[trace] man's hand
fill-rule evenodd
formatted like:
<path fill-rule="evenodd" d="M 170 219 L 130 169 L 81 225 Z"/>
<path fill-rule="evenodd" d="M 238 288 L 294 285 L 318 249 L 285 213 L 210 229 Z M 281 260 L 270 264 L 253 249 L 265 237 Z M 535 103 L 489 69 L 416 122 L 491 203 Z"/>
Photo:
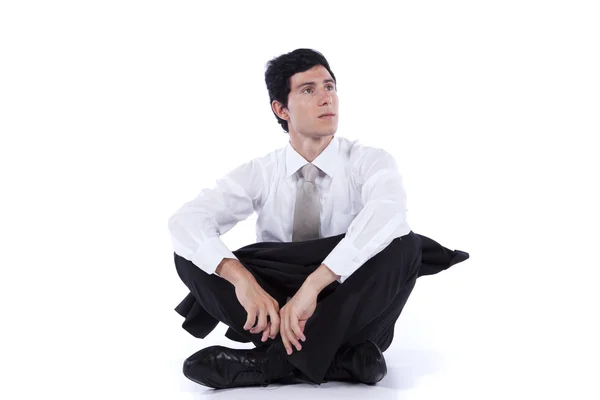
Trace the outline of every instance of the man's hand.
<path fill-rule="evenodd" d="M 266 292 L 262 288 L 256 281 L 253 275 L 236 259 L 224 258 L 217 268 L 216 273 L 221 277 L 229 281 L 235 288 L 236 297 L 247 313 L 247 320 L 244 328 L 254 334 L 263 331 L 262 341 L 265 342 L 269 336 L 274 339 L 279 330 L 279 304 Z M 258 324 L 253 328 L 257 316 L 258 318 Z M 267 322 L 267 315 L 270 315 L 270 322 Z"/>
<path fill-rule="evenodd" d="M 266 341 L 268 337 L 274 339 L 278 332 L 280 327 L 279 306 L 276 300 L 272 297 L 258 284 L 254 278 L 254 277 L 239 281 L 235 286 L 235 292 L 238 300 L 247 313 L 247 320 L 244 326 L 244 330 L 248 330 L 254 335 L 263 331 L 262 342 Z M 259 322 L 254 326 L 257 316 Z M 267 316 L 271 318 L 267 322 Z"/>
<path fill-rule="evenodd" d="M 303 285 L 296 293 L 292 299 L 280 310 L 280 334 L 288 355 L 292 355 L 292 343 L 299 352 L 302 348 L 299 340 L 306 341 L 304 334 L 304 328 L 308 319 L 313 315 L 317 305 L 317 298 L 319 291 L 308 285 Z"/>

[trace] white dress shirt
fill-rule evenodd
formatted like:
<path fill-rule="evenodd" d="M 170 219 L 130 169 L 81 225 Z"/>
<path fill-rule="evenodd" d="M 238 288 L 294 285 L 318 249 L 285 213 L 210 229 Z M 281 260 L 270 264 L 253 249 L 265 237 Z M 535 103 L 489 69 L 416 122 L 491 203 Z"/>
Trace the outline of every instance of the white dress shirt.
<path fill-rule="evenodd" d="M 320 237 L 328 237 L 346 233 L 346 235 L 322 262 L 340 277 L 340 284 L 362 265 L 389 245 L 393 239 L 408 234 L 411 229 L 407 221 L 407 201 L 402 179 L 393 156 L 382 149 L 367 146 L 335 135 L 331 142 L 312 163 L 320 169 L 316 182 L 319 192 L 321 207 L 321 222 Z M 175 253 L 190 261 L 209 274 L 214 273 L 223 258 L 237 259 L 220 238 L 240 221 L 247 219 L 253 212 L 257 212 L 256 233 L 256 242 L 291 242 L 296 191 L 301 181 L 298 173 L 300 168 L 308 163 L 289 143 L 285 146 L 239 166 L 218 180 L 213 188 L 202 190 L 196 198 L 186 203 L 169 218 L 168 224 Z"/>

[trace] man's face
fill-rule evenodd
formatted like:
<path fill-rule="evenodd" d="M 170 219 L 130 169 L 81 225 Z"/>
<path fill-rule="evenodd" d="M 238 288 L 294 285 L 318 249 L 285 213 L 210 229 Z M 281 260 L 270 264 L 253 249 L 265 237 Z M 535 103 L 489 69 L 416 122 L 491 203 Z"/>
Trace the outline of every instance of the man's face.
<path fill-rule="evenodd" d="M 306 71 L 292 75 L 290 82 L 290 92 L 288 98 L 288 118 L 283 118 L 288 121 L 288 129 L 290 134 L 294 133 L 316 138 L 336 134 L 338 123 L 338 100 L 335 83 L 325 67 L 318 65 Z M 321 116 L 324 114 L 335 114 L 332 116 Z"/>

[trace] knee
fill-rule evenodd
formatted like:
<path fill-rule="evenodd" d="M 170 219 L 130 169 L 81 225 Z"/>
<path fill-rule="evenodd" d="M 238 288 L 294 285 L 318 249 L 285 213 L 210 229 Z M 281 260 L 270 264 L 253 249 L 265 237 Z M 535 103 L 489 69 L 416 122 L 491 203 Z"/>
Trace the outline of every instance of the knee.
<path fill-rule="evenodd" d="M 419 236 L 411 230 L 410 232 L 400 237 L 395 238 L 392 242 L 393 243 L 407 247 L 420 247 L 421 243 L 421 240 Z"/>
<path fill-rule="evenodd" d="M 210 276 L 210 275 L 197 266 L 191 261 L 181 256 L 174 252 L 174 263 L 178 274 L 180 278 L 183 282 L 187 282 L 193 280 L 203 279 Z"/>
<path fill-rule="evenodd" d="M 420 237 L 411 230 L 408 234 L 394 239 L 391 243 L 376 256 L 373 262 L 379 272 L 386 274 L 392 273 L 397 270 L 407 271 L 410 275 L 419 263 L 422 250 Z M 403 268 L 390 268 L 390 265 L 397 266 Z"/>
<path fill-rule="evenodd" d="M 404 259 L 408 258 L 412 260 L 421 253 L 422 249 L 422 245 L 420 237 L 411 230 L 409 233 L 403 236 L 395 238 L 384 250 L 393 258 L 396 259 L 400 258 Z"/>

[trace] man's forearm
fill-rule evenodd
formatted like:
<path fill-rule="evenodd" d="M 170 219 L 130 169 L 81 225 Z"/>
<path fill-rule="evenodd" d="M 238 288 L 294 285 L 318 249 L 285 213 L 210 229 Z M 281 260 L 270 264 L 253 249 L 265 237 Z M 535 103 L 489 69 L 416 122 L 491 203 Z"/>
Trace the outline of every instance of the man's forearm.
<path fill-rule="evenodd" d="M 225 279 L 231 283 L 235 286 L 241 282 L 246 281 L 250 279 L 254 279 L 254 277 L 238 260 L 229 258 L 224 258 L 219 265 L 216 270 L 216 274 Z"/>
<path fill-rule="evenodd" d="M 336 274 L 328 268 L 325 264 L 321 264 L 313 273 L 308 276 L 303 285 L 305 285 L 317 290 L 319 293 L 326 287 L 333 282 L 339 279 L 341 277 Z"/>

